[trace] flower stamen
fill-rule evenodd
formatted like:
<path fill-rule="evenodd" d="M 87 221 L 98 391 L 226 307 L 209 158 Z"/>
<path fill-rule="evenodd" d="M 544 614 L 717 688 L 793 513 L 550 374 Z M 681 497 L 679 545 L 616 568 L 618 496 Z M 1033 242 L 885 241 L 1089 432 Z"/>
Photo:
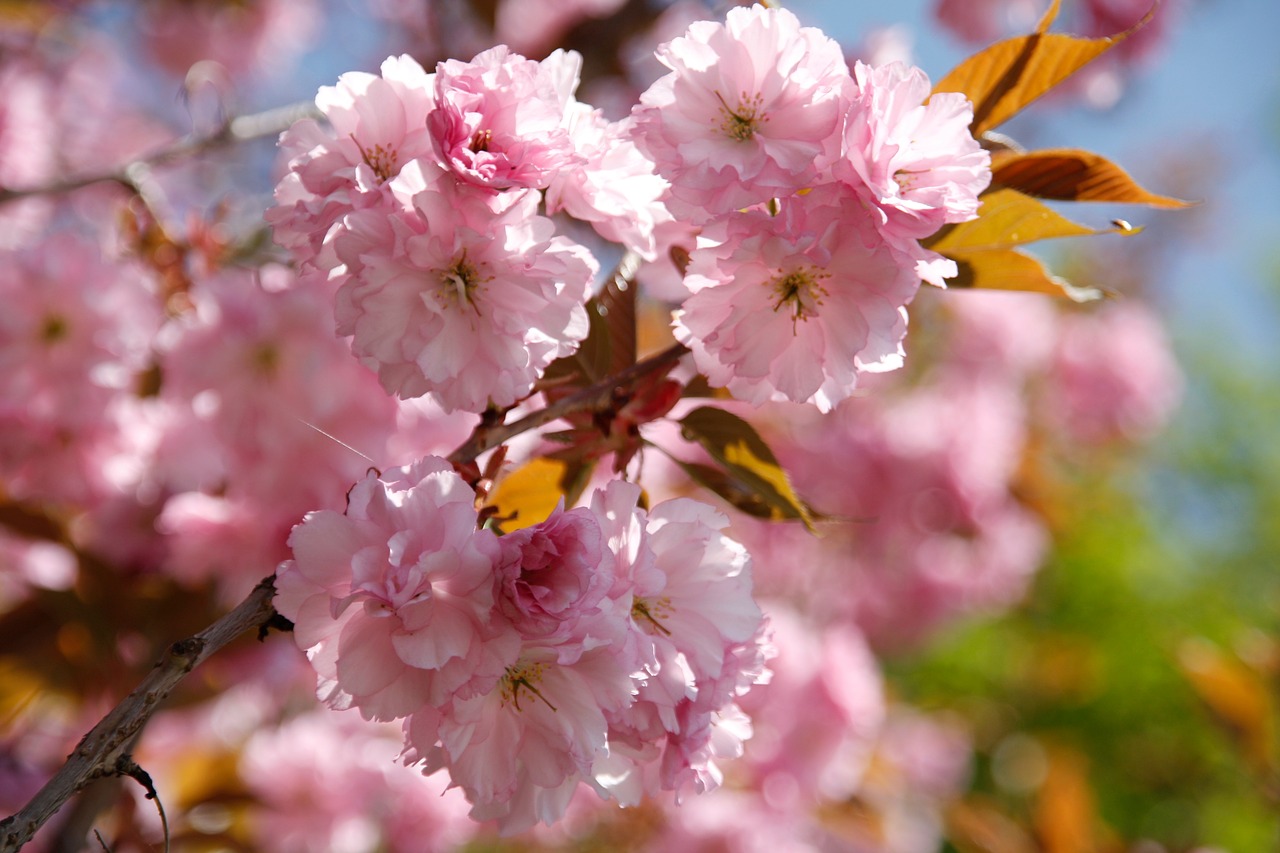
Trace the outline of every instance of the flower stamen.
<path fill-rule="evenodd" d="M 727 136 L 739 141 L 747 141 L 753 137 L 762 123 L 768 121 L 768 116 L 763 114 L 763 97 L 759 94 L 752 95 L 744 91 L 740 93 L 737 109 L 731 109 L 722 95 L 717 90 L 715 94 L 722 106 L 720 128 Z"/>
<path fill-rule="evenodd" d="M 523 688 L 545 703 L 553 712 L 559 710 L 537 689 L 536 684 L 540 681 L 546 666 L 540 662 L 513 665 L 507 668 L 501 682 L 500 689 L 503 703 L 511 702 L 517 711 L 523 710 L 519 706 L 520 690 Z"/>
<path fill-rule="evenodd" d="M 479 308 L 475 301 L 475 291 L 486 279 L 481 278 L 475 266 L 467 258 L 467 253 L 465 249 L 454 263 L 439 273 L 440 292 L 444 302 L 470 306 L 476 314 L 480 314 Z"/>
<path fill-rule="evenodd" d="M 387 181 L 397 173 L 398 161 L 397 151 L 393 148 L 386 148 L 382 145 L 378 144 L 369 149 L 362 147 L 352 134 L 350 138 L 355 142 L 363 160 L 373 171 L 378 178 L 380 183 Z"/>
<path fill-rule="evenodd" d="M 820 281 L 830 278 L 830 274 L 806 266 L 785 274 L 780 271 L 779 276 L 772 280 L 771 285 L 777 298 L 772 309 L 777 312 L 787 303 L 791 303 L 793 315 L 793 334 L 796 330 L 796 321 L 807 321 L 809 317 L 817 313 L 827 293 Z"/>
<path fill-rule="evenodd" d="M 650 628 L 665 636 L 671 636 L 671 631 L 660 620 L 671 613 L 673 609 L 670 599 L 665 597 L 652 601 L 637 597 L 633 602 L 631 613 L 633 619 L 641 623 L 647 623 Z"/>

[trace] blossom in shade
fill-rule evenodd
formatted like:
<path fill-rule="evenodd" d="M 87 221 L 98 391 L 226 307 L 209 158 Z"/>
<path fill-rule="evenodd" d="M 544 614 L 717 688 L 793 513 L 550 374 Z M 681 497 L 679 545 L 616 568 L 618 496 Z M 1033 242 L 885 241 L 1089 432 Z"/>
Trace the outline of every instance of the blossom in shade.
<path fill-rule="evenodd" d="M 567 112 L 578 82 L 582 59 L 577 52 L 558 50 L 539 63 L 510 52 L 504 44 L 479 53 L 470 63 L 451 59 L 439 64 L 435 75 L 436 105 L 427 120 L 438 157 L 458 179 L 489 189 L 545 188 L 558 171 L 581 164 L 567 129 Z"/>
<path fill-rule="evenodd" d="M 685 282 L 692 294 L 675 318 L 675 336 L 693 350 L 695 361 L 712 385 L 726 387 L 737 397 L 757 404 L 771 399 L 811 402 L 824 412 L 853 393 L 860 374 L 901 367 L 907 318 L 905 307 L 920 285 L 910 257 L 886 243 L 860 200 L 838 185 L 827 185 L 784 203 L 776 217 L 761 209 L 732 214 L 706 228 L 692 254 Z"/>
<path fill-rule="evenodd" d="M 816 29 L 803 27 L 788 10 L 755 5 L 730 9 L 724 25 L 704 20 L 693 24 L 684 35 L 659 48 L 657 57 L 672 71 L 647 89 L 634 111 L 636 143 L 656 162 L 659 173 L 672 184 L 669 206 L 677 216 L 703 221 L 713 216 L 791 194 L 814 184 L 838 154 L 840 123 L 847 108 L 850 79 L 839 45 Z"/>
<path fill-rule="evenodd" d="M 381 477 L 372 472 L 349 491 L 347 512 L 319 511 L 308 514 L 289 537 L 294 557 L 278 570 L 276 609 L 295 623 L 295 640 L 307 653 L 320 677 L 320 695 L 334 708 L 358 707 L 366 718 L 387 720 L 405 716 L 426 705 L 442 705 L 456 696 L 468 696 L 491 689 L 513 661 L 519 645 L 518 635 L 493 620 L 493 566 L 500 552 L 493 533 L 477 529 L 473 492 L 442 458 L 427 457 L 410 466 L 389 471 Z"/>
<path fill-rule="evenodd" d="M 164 377 L 157 397 L 167 415 L 150 473 L 170 496 L 156 522 L 171 548 L 166 570 L 189 581 L 215 580 L 226 595 L 241 597 L 260 579 L 262 566 L 275 564 L 288 557 L 287 534 L 305 512 L 316 509 L 342 510 L 345 490 L 367 470 L 369 457 L 383 461 L 388 437 L 397 428 L 397 406 L 367 369 L 351 358 L 348 345 L 334 335 L 331 310 L 317 294 L 325 291 L 325 282 L 298 279 L 286 267 L 266 266 L 254 272 L 233 268 L 203 278 L 190 295 L 192 310 L 169 324 L 156 342 Z M 281 466 L 297 472 L 287 482 L 278 476 Z"/>
<path fill-rule="evenodd" d="M 631 140 L 628 121 L 612 123 L 605 120 L 599 111 L 582 104 L 573 104 L 569 125 L 575 146 L 587 161 L 579 168 L 564 170 L 553 177 L 546 195 L 548 213 L 565 211 L 575 218 L 589 223 L 604 238 L 624 245 L 650 262 L 658 257 L 659 245 L 658 228 L 672 223 L 672 217 L 662 200 L 669 186 L 656 172 L 653 162 Z"/>
<path fill-rule="evenodd" d="M 751 726 L 733 701 L 753 684 L 768 680 L 764 661 L 770 654 L 763 615 L 751 596 L 751 561 L 744 547 L 723 533 L 729 521 L 710 506 L 684 498 L 663 502 L 647 513 L 638 507 L 639 487 L 616 480 L 595 494 L 592 505 L 617 561 L 618 585 L 630 590 L 628 646 L 636 648 L 645 667 L 634 704 L 610 716 L 611 755 L 595 766 L 596 781 L 624 803 L 636 803 L 640 794 L 665 790 L 702 792 L 717 787 L 721 777 L 716 760 L 737 756 Z"/>
<path fill-rule="evenodd" d="M 346 217 L 335 245 L 349 272 L 336 297 L 337 333 L 352 336 L 352 351 L 378 375 L 387 391 L 406 398 L 430 393 L 445 410 L 482 411 L 490 406 L 509 406 L 526 396 L 549 362 L 574 351 L 589 329 L 584 307 L 598 264 L 585 248 L 555 233 L 552 221 L 537 214 L 539 195 L 531 190 L 495 194 L 455 180 L 432 164 L 415 160 L 394 182 L 393 193 L 403 202 L 406 212 L 360 211 Z"/>
<path fill-rule="evenodd" d="M 968 130 L 973 117 L 972 104 L 959 93 L 931 93 L 930 81 L 921 69 L 894 62 L 875 68 L 859 61 L 852 70 L 857 89 L 844 126 L 844 153 L 835 168 L 836 175 L 854 187 L 881 212 L 883 229 L 889 238 L 903 243 L 928 237 L 944 224 L 974 219 L 979 205 L 978 196 L 990 183 L 990 157 Z"/>
<path fill-rule="evenodd" d="M 583 618 L 600 612 L 598 607 L 612 583 L 599 524 L 588 509 L 580 508 L 565 512 L 561 504 L 543 523 L 512 532 L 501 538 L 502 556 L 496 568 L 498 606 L 522 635 L 531 638 L 566 636 L 574 631 Z"/>
<path fill-rule="evenodd" d="M 351 71 L 340 76 L 337 85 L 320 88 L 315 104 L 328 121 L 328 128 L 311 119 L 297 122 L 281 136 L 280 146 L 289 158 L 289 170 L 276 188 L 276 206 L 266 213 L 277 243 L 291 250 L 299 261 L 316 262 L 326 268 L 336 265 L 331 253 L 323 252 L 330 230 L 345 214 L 358 209 L 390 204 L 383 187 L 407 163 L 417 158 L 432 156 L 433 148 L 426 124 L 427 116 L 435 104 L 431 77 L 409 56 L 390 57 L 381 64 L 380 75 Z"/>

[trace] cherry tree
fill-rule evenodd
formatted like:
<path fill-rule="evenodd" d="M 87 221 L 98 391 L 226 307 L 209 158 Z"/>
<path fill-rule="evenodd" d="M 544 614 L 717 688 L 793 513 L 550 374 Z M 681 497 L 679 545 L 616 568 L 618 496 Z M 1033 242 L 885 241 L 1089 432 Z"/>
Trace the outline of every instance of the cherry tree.
<path fill-rule="evenodd" d="M 321 87 L 312 104 L 226 117 L 175 141 L 141 112 L 94 97 L 119 60 L 76 23 L 75 3 L 15 39 L 0 116 L 0 212 L 6 236 L 0 275 L 0 502 L 3 628 L 35 637 L 3 701 L 29 703 L 4 741 L 2 849 L 82 844 L 96 825 L 108 850 L 181 842 L 195 849 L 397 850 L 629 840 L 637 848 L 933 850 L 943 803 L 964 785 L 968 751 L 962 729 L 890 697 L 877 658 L 956 619 L 1012 605 L 1046 552 L 1049 529 L 1017 481 L 1036 447 L 1135 441 L 1169 415 L 1180 383 L 1161 331 L 1139 304 L 1116 300 L 1087 314 L 1056 309 L 1103 295 L 1054 275 L 1022 245 L 1068 235 L 1133 239 L 1128 222 L 1094 230 L 1042 200 L 1184 205 L 1141 188 L 1118 165 L 1085 150 L 1027 151 L 994 129 L 1093 61 L 1143 36 L 1145 19 L 1083 37 L 1055 31 L 1056 0 L 1028 33 L 996 40 L 935 83 L 910 63 L 848 60 L 843 46 L 778 3 L 655 11 L 644 3 L 564 3 L 533 32 L 512 24 L 513 4 L 380 4 L 379 11 L 442 57 L 432 67 L 405 51 Z M 192 104 L 221 79 L 278 62 L 317 21 L 314 4 L 157 2 L 138 6 L 158 65 L 186 63 L 175 37 L 217 61 L 186 74 Z M 274 194 L 209 202 L 207 163 L 279 137 Z M 592 69 L 599 53 L 556 46 L 594 22 L 624 15 L 658 67 L 614 39 L 615 69 Z M 999 28 L 941 3 L 940 19 L 984 39 Z M 102 780 L 130 776 L 159 808 L 152 814 Z M 872 818 L 832 824 L 822 811 L 856 802 Z M 45 41 L 55 28 L 87 51 L 71 58 Z"/>

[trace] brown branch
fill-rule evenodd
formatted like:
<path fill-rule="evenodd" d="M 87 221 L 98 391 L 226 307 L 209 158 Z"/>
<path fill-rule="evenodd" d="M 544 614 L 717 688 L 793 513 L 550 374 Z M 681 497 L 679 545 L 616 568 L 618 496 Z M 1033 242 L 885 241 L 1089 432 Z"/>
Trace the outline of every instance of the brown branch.
<path fill-rule="evenodd" d="M 0 204 L 36 196 L 61 194 L 99 183 L 118 183 L 141 195 L 146 185 L 149 173 L 152 168 L 227 145 L 280 134 L 299 119 L 320 116 L 313 104 L 305 102 L 228 119 L 213 134 L 185 137 L 168 146 L 108 171 L 68 178 L 33 187 L 18 189 L 0 187 Z"/>
<path fill-rule="evenodd" d="M 638 379 L 668 367 L 691 351 L 686 346 L 678 343 L 610 377 L 508 424 L 480 424 L 464 444 L 451 453 L 448 460 L 455 463 L 467 463 L 475 460 L 478 456 L 520 434 L 538 428 L 570 414 L 605 411 L 617 403 L 617 394 Z"/>
<path fill-rule="evenodd" d="M 142 683 L 99 722 L 80 742 L 67 761 L 22 810 L 0 822 L 0 853 L 11 853 L 20 849 L 67 800 L 98 778 L 116 775 L 119 761 L 147 721 L 183 678 L 208 657 L 241 635 L 268 622 L 273 616 L 274 576 L 264 579 L 240 605 L 195 636 L 174 643 Z"/>

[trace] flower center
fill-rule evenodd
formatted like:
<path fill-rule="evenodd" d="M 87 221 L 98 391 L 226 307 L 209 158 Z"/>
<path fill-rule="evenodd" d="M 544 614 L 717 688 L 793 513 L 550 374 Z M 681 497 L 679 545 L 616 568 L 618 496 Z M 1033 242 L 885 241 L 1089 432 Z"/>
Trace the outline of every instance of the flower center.
<path fill-rule="evenodd" d="M 452 265 L 439 272 L 440 295 L 444 303 L 459 306 L 469 306 L 479 315 L 479 309 L 475 302 L 475 293 L 478 287 L 487 280 L 481 277 L 475 265 L 468 260 L 465 248 Z"/>
<path fill-rule="evenodd" d="M 519 711 L 520 690 L 524 689 L 541 700 L 553 711 L 558 710 L 536 687 L 541 678 L 547 665 L 541 662 L 516 663 L 506 669 L 499 688 L 503 704 L 511 703 Z"/>
<path fill-rule="evenodd" d="M 806 321 L 812 315 L 816 314 L 823 302 L 823 298 L 828 295 L 821 282 L 830 277 L 828 273 L 806 266 L 778 276 L 772 280 L 771 285 L 776 298 L 773 308 L 775 312 L 780 311 L 785 304 L 789 304 L 789 309 L 793 314 L 793 331 L 796 321 Z"/>
<path fill-rule="evenodd" d="M 69 335 L 70 327 L 66 319 L 58 314 L 51 314 L 45 317 L 40 329 L 39 336 L 42 342 L 52 344 L 64 339 Z"/>
<path fill-rule="evenodd" d="M 393 148 L 389 149 L 380 144 L 367 149 L 356 142 L 363 160 L 373 171 L 378 178 L 380 183 L 388 180 L 398 172 L 397 151 Z M 351 140 L 355 141 L 353 135 Z"/>
<path fill-rule="evenodd" d="M 476 153 L 488 151 L 492 138 L 492 130 L 486 129 L 478 130 L 473 136 L 469 147 L 472 152 Z"/>
<path fill-rule="evenodd" d="M 721 104 L 720 119 L 720 130 L 731 138 L 740 141 L 746 141 L 752 138 L 763 123 L 768 121 L 768 116 L 763 114 L 763 97 L 758 93 L 753 95 L 744 91 L 739 94 L 737 108 L 731 108 L 722 95 L 717 90 L 716 95 Z"/>
<path fill-rule="evenodd" d="M 639 598 L 634 599 L 631 611 L 632 618 L 650 631 L 655 631 L 669 637 L 672 632 L 660 621 L 674 612 L 670 599 L 664 597 L 654 600 Z"/>

